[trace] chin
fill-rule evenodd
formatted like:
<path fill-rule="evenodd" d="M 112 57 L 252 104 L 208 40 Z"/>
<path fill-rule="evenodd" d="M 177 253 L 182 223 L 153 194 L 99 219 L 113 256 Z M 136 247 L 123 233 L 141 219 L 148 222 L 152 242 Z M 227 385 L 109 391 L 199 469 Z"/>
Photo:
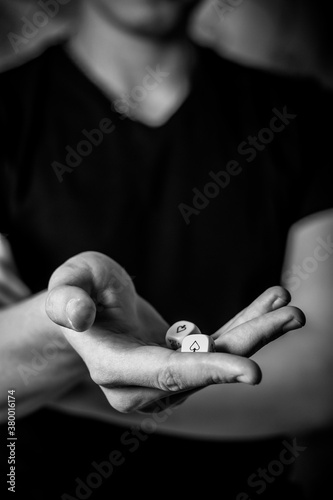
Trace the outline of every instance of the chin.
<path fill-rule="evenodd" d="M 166 37 L 179 32 L 186 28 L 190 15 L 195 7 L 199 4 L 201 0 L 90 0 L 94 6 L 102 9 L 104 15 L 108 16 L 111 22 L 115 23 L 123 29 L 129 31 L 145 36 Z"/>

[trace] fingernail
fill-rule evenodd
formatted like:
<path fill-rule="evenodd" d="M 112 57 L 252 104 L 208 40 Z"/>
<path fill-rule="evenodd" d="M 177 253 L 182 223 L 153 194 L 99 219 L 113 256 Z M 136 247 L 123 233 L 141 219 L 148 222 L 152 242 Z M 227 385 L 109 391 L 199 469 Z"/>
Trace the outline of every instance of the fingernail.
<path fill-rule="evenodd" d="M 272 310 L 275 310 L 287 305 L 289 303 L 285 298 L 279 297 L 272 303 L 271 309 L 272 307 Z"/>
<path fill-rule="evenodd" d="M 260 383 L 262 379 L 262 374 L 260 368 L 257 366 L 252 373 L 245 374 L 239 375 L 236 379 L 238 382 L 243 383 L 254 386 L 260 384 Z"/>
<path fill-rule="evenodd" d="M 253 384 L 253 383 L 248 375 L 245 375 L 243 374 L 239 376 L 235 379 L 239 382 L 249 384 Z"/>
<path fill-rule="evenodd" d="M 292 319 L 285 323 L 282 328 L 283 332 L 287 332 L 291 330 L 302 328 L 305 324 L 305 321 L 301 321 L 295 318 L 292 318 Z"/>
<path fill-rule="evenodd" d="M 89 327 L 93 321 L 95 316 L 95 310 L 91 305 L 86 305 L 79 299 L 71 299 L 68 303 L 66 307 L 67 318 L 69 323 L 74 330 L 79 331 L 83 331 Z"/>

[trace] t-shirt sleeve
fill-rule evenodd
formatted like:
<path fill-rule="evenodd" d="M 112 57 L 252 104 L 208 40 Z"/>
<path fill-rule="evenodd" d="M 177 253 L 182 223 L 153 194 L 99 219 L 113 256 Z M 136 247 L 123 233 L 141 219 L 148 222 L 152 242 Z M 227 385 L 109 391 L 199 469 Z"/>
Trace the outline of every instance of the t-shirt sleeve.
<path fill-rule="evenodd" d="M 298 137 L 300 157 L 300 166 L 295 183 L 296 197 L 297 201 L 294 214 L 295 222 L 310 215 L 333 208 L 333 134 L 333 90 L 323 87 L 318 83 L 313 82 L 302 91 L 298 119 Z"/>

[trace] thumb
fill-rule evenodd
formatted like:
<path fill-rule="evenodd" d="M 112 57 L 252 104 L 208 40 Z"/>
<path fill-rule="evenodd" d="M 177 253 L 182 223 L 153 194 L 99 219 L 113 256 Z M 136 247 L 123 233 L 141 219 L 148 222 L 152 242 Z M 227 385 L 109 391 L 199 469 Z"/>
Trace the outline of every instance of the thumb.
<path fill-rule="evenodd" d="M 57 286 L 48 293 L 45 306 L 46 312 L 51 320 L 55 323 L 61 326 L 80 332 L 88 330 L 94 323 L 96 315 L 96 306 L 94 302 L 87 292 L 81 288 L 74 286 Z"/>
<path fill-rule="evenodd" d="M 130 309 L 134 301 L 135 291 L 132 281 L 123 268 L 113 260 L 105 255 L 97 252 L 84 252 L 71 258 L 54 271 L 50 279 L 48 288 L 49 292 L 45 303 L 46 311 L 51 320 L 60 325 L 78 331 L 85 331 L 93 325 L 96 317 L 96 312 L 102 310 L 117 311 L 119 316 L 121 310 L 126 317 L 130 315 Z"/>

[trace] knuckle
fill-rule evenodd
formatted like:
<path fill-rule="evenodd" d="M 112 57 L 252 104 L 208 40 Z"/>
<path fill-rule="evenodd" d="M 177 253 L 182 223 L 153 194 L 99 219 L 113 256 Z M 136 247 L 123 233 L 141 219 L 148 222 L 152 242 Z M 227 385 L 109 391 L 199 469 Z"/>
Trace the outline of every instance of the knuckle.
<path fill-rule="evenodd" d="M 158 383 L 160 388 L 164 391 L 170 392 L 174 392 L 179 391 L 184 389 L 184 383 L 175 367 L 170 364 L 163 369 L 159 375 Z"/>

